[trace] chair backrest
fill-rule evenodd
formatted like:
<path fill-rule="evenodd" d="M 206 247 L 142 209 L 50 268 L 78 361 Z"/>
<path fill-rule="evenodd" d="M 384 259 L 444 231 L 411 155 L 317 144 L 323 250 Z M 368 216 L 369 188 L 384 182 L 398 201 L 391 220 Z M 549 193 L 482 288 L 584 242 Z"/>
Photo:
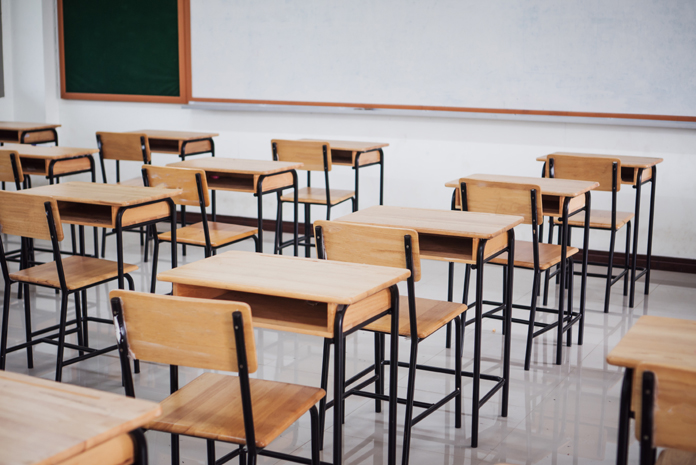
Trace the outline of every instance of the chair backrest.
<path fill-rule="evenodd" d="M 24 175 L 22 169 L 21 162 L 18 154 L 16 151 L 4 150 L 0 150 L 0 182 L 13 182 L 19 187 L 24 180 Z"/>
<path fill-rule="evenodd" d="M 302 170 L 313 171 L 331 171 L 332 167 L 331 152 L 330 146 L 328 142 L 316 141 L 273 140 L 272 140 L 272 147 L 274 160 L 292 162 L 299 162 L 303 163 Z"/>
<path fill-rule="evenodd" d="M 405 246 L 405 236 L 411 236 L 411 253 L 413 260 L 412 278 L 414 282 L 420 281 L 421 271 L 418 234 L 415 230 L 330 221 L 321 220 L 314 223 L 318 249 L 323 258 L 340 261 L 400 268 L 407 268 L 407 256 Z"/>
<path fill-rule="evenodd" d="M 120 338 L 125 338 L 129 353 L 135 359 L 165 364 L 235 372 L 239 371 L 233 317 L 234 312 L 241 312 L 247 362 L 246 370 L 251 374 L 258 368 L 250 307 L 245 303 L 226 301 L 169 296 L 121 290 L 112 290 L 110 294 L 115 321 L 119 325 L 118 332 Z M 119 301 L 122 318 L 119 322 L 118 310 L 114 300 Z"/>
<path fill-rule="evenodd" d="M 143 165 L 142 169 L 146 176 L 148 184 L 147 185 L 151 187 L 162 187 L 167 188 L 182 189 L 184 193 L 172 199 L 177 205 L 200 206 L 200 201 L 203 200 L 205 207 L 209 206 L 210 202 L 209 194 L 205 171 L 200 169 L 196 169 L 169 167 L 164 167 L 149 165 Z M 200 192 L 198 182 L 197 177 L 200 179 Z M 202 199 L 198 196 L 202 194 Z"/>
<path fill-rule="evenodd" d="M 143 163 L 150 163 L 151 155 L 147 134 L 131 133 L 97 132 L 96 135 L 101 157 L 105 159 L 128 161 L 137 161 Z"/>
<path fill-rule="evenodd" d="M 547 157 L 545 176 L 561 179 L 578 180 L 598 182 L 601 185 L 593 190 L 602 191 L 612 191 L 612 186 L 616 184 L 616 191 L 620 191 L 621 181 L 620 183 L 621 161 L 617 158 L 577 156 L 562 154 L 554 154 Z M 617 167 L 614 171 L 614 163 Z"/>
<path fill-rule="evenodd" d="M 541 198 L 541 190 L 539 186 L 531 184 L 522 184 L 502 182 L 485 181 L 466 178 L 461 178 L 459 182 L 460 188 L 460 197 L 462 201 L 462 210 L 467 211 L 523 216 L 525 224 L 543 224 L 543 214 Z"/>
<path fill-rule="evenodd" d="M 696 452 L 696 383 L 696 367 L 673 366 L 651 363 L 641 363 L 634 371 L 633 394 L 633 406 L 636 421 L 635 430 L 636 438 L 641 441 L 652 435 L 652 444 L 648 444 L 650 448 L 667 447 L 685 451 Z"/>
<path fill-rule="evenodd" d="M 21 192 L 0 191 L 0 233 L 42 240 L 51 240 L 51 233 L 47 219 L 46 203 L 50 204 L 53 217 L 57 241 L 63 241 L 63 231 L 56 199 L 50 197 L 33 195 Z"/>

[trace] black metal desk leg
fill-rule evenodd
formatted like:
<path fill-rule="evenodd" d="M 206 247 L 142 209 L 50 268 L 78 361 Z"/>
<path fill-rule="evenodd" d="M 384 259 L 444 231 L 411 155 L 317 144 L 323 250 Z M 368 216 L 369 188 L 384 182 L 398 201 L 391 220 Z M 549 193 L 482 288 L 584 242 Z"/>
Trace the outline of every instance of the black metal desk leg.
<path fill-rule="evenodd" d="M 334 427 L 333 435 L 334 437 L 333 450 L 333 465 L 340 465 L 342 462 L 343 450 L 342 438 L 343 439 L 342 421 L 343 417 L 343 411 L 345 363 L 345 337 L 343 333 L 343 320 L 346 308 L 345 304 L 337 307 L 334 324 L 334 339 L 335 343 L 334 352 Z"/>
<path fill-rule="evenodd" d="M 294 256 L 297 257 L 299 252 L 299 225 L 298 221 L 299 215 L 298 183 L 298 176 L 296 171 L 292 169 L 294 198 L 293 202 L 294 212 L 294 242 L 293 246 L 294 250 Z M 282 231 L 282 225 L 281 228 Z"/>
<path fill-rule="evenodd" d="M 638 171 L 636 186 L 635 185 L 636 193 L 634 217 L 633 246 L 631 261 L 630 296 L 629 294 L 629 307 L 634 308 L 636 278 L 637 258 L 637 254 L 639 231 L 639 217 L 640 213 L 641 191 L 643 168 Z"/>
<path fill-rule="evenodd" d="M 383 150 L 379 148 L 380 158 L 380 205 L 384 205 L 384 161 Z"/>
<path fill-rule="evenodd" d="M 626 367 L 623 379 L 621 391 L 619 419 L 617 446 L 617 465 L 626 465 L 628 460 L 628 448 L 630 429 L 630 412 L 632 389 L 633 369 Z"/>
<path fill-rule="evenodd" d="M 504 322 L 505 327 L 504 342 L 503 369 L 503 377 L 505 382 L 503 387 L 501 417 L 507 417 L 508 413 L 510 378 L 510 364 L 511 342 L 513 286 L 514 268 L 515 234 L 512 228 L 508 232 L 508 252 L 507 277 L 505 321 Z"/>
<path fill-rule="evenodd" d="M 567 266 L 567 250 L 569 239 L 569 228 L 568 224 L 569 216 L 569 206 L 570 198 L 565 198 L 563 206 L 563 223 L 560 227 L 561 241 L 561 258 L 559 276 L 560 276 L 559 287 L 558 312 L 559 312 L 557 333 L 556 350 L 556 364 L 561 365 L 562 361 L 564 316 L 565 306 L 565 293 Z"/>
<path fill-rule="evenodd" d="M 399 293 L 397 285 L 393 285 L 390 289 L 391 297 L 391 324 L 390 347 L 390 378 L 389 396 L 388 447 L 388 464 L 392 465 L 396 463 L 397 424 L 398 386 L 398 360 L 399 320 Z"/>
<path fill-rule="evenodd" d="M 258 214 L 257 223 L 257 233 L 259 244 L 259 252 L 263 254 L 263 205 L 262 201 L 263 197 L 263 181 L 266 176 L 260 176 L 257 185 L 257 190 L 256 194 L 257 198 L 257 216 Z"/>
<path fill-rule="evenodd" d="M 482 315 L 483 305 L 483 269 L 485 257 L 484 251 L 487 240 L 480 240 L 478 246 L 476 263 L 477 267 L 476 298 L 474 334 L 474 349 L 473 382 L 472 407 L 472 434 L 471 447 L 476 449 L 478 442 L 479 411 L 480 407 L 481 350 Z"/>
<path fill-rule="evenodd" d="M 359 171 L 360 167 L 359 166 L 359 162 L 360 156 L 362 152 L 357 152 L 354 163 L 355 179 L 355 211 L 359 210 Z"/>
<path fill-rule="evenodd" d="M 583 235 L 583 245 L 582 268 L 580 300 L 580 325 L 578 331 L 578 345 L 582 345 L 584 336 L 585 313 L 586 291 L 587 274 L 589 250 L 589 231 L 591 204 L 591 192 L 589 191 L 585 193 L 585 205 L 584 209 L 585 213 L 585 221 Z"/>
<path fill-rule="evenodd" d="M 651 189 L 650 207 L 649 218 L 648 240 L 647 249 L 645 281 L 644 295 L 649 294 L 649 290 L 651 266 L 652 244 L 653 233 L 654 213 L 655 194 L 656 186 L 657 166 L 652 166 Z"/>

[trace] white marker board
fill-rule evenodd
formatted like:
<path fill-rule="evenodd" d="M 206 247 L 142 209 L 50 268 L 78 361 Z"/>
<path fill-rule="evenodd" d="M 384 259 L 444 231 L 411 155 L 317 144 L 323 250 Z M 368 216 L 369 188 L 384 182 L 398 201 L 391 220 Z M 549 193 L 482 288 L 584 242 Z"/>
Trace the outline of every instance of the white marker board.
<path fill-rule="evenodd" d="M 192 100 L 292 102 L 423 107 L 456 107 L 571 112 L 696 116 L 696 0 L 360 0 L 191 0 Z"/>

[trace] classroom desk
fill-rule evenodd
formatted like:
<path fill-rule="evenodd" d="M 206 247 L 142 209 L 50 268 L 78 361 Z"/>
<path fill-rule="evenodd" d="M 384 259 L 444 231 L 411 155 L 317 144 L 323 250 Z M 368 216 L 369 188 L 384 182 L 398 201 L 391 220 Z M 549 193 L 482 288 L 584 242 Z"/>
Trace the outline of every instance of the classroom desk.
<path fill-rule="evenodd" d="M 141 431 L 130 438 L 129 433 L 146 425 L 161 414 L 161 407 L 156 403 L 92 389 L 4 371 L 0 372 L 0 463 L 7 464 L 48 465 L 68 463 L 74 465 L 81 463 L 121 464 L 134 452 L 136 439 L 144 447 L 145 438 Z M 106 456 L 113 460 L 105 462 Z"/>
<path fill-rule="evenodd" d="M 58 146 L 35 146 L 27 144 L 5 144 L 0 150 L 12 150 L 18 153 L 24 174 L 44 176 L 52 185 L 55 179 L 64 176 L 90 172 L 92 177 L 92 182 L 96 181 L 96 174 L 93 154 L 99 151 L 95 148 L 78 148 Z"/>
<path fill-rule="evenodd" d="M 404 269 L 237 251 L 230 251 L 157 274 L 158 280 L 173 283 L 173 295 L 231 300 L 245 302 L 251 306 L 254 326 L 335 339 L 334 362 L 334 396 L 333 465 L 342 464 L 342 443 L 343 395 L 345 380 L 345 336 L 387 314 L 392 314 L 391 341 L 391 360 L 398 360 L 398 290 L 396 283 L 406 280 L 411 273 Z M 391 364 L 390 369 L 389 446 L 388 463 L 395 464 L 397 385 L 397 364 Z"/>
<path fill-rule="evenodd" d="M 569 228 L 567 224 L 568 218 L 583 211 L 590 211 L 591 199 L 590 191 L 599 186 L 598 182 L 569 180 L 503 175 L 474 174 L 467 177 L 472 179 L 495 182 L 503 182 L 538 186 L 541 190 L 542 212 L 544 216 L 561 217 L 563 221 L 561 239 L 561 258 L 559 276 L 559 302 L 558 310 L 561 315 L 564 310 L 566 267 L 566 251 L 568 246 Z M 582 345 L 584 334 L 584 323 L 588 258 L 589 224 L 589 213 L 585 220 L 583 241 L 581 287 L 580 300 L 580 324 L 578 332 L 578 344 Z M 452 200 L 452 209 L 460 209 L 459 179 L 446 182 L 445 187 L 454 188 Z M 560 365 L 562 357 L 562 339 L 564 330 L 563 325 L 559 324 L 557 334 L 557 342 L 556 364 Z M 572 307 L 568 311 L 572 314 Z"/>
<path fill-rule="evenodd" d="M 611 365 L 625 368 L 622 385 L 619 417 L 617 451 L 617 464 L 626 465 L 628 457 L 628 446 L 630 431 L 631 400 L 633 389 L 633 370 L 642 362 L 662 363 L 677 366 L 696 367 L 696 321 L 654 316 L 641 316 L 635 324 L 607 356 L 607 362 Z"/>
<path fill-rule="evenodd" d="M 481 338 L 483 265 L 500 254 L 509 250 L 509 264 L 514 260 L 514 227 L 523 221 L 523 217 L 447 210 L 434 210 L 402 207 L 374 206 L 339 218 L 335 221 L 414 229 L 419 233 L 420 258 L 450 262 L 457 261 L 477 265 L 477 277 L 475 319 L 474 366 L 473 372 L 462 372 L 462 375 L 473 377 L 472 418 L 472 447 L 477 447 L 479 410 L 491 396 L 502 387 L 502 416 L 506 418 L 508 407 L 510 350 L 509 330 L 504 339 L 503 377 L 481 374 Z M 508 269 L 508 291 L 506 317 L 511 318 L 511 308 L 513 277 L 513 266 Z M 495 381 L 495 386 L 481 398 L 479 385 L 481 379 Z"/>
<path fill-rule="evenodd" d="M 663 162 L 662 158 L 628 156 L 624 155 L 608 155 L 562 152 L 557 152 L 550 155 L 566 155 L 595 157 L 616 158 L 621 161 L 621 171 L 620 175 L 621 183 L 631 185 L 636 189 L 633 246 L 631 261 L 631 286 L 629 298 L 629 307 L 634 308 L 635 288 L 635 282 L 645 274 L 645 283 L 644 294 L 649 294 L 649 289 L 652 247 L 653 226 L 654 220 L 655 186 L 657 174 L 657 164 Z M 637 276 L 637 254 L 641 192 L 642 185 L 651 182 L 650 205 L 646 262 L 646 266 Z M 545 176 L 547 156 L 541 156 L 536 159 L 545 163 L 541 176 Z"/>
<path fill-rule="evenodd" d="M 162 130 L 144 129 L 145 130 L 128 131 L 132 133 L 138 133 L 147 135 L 151 152 L 177 155 L 183 160 L 188 156 L 209 153 L 214 157 L 215 153 L 213 137 L 220 135 L 216 133 L 210 133 L 183 131 Z"/>
<path fill-rule="evenodd" d="M 52 142 L 58 145 L 58 137 L 55 129 L 61 126 L 60 124 L 30 123 L 22 122 L 0 122 L 0 143 L 12 143 L 29 144 L 48 143 Z"/>
<path fill-rule="evenodd" d="M 364 167 L 376 165 L 380 165 L 380 200 L 379 204 L 383 206 L 384 178 L 384 169 L 383 148 L 388 146 L 388 143 L 348 141 L 310 139 L 303 139 L 301 140 L 328 142 L 331 148 L 331 154 L 332 164 L 347 166 L 352 166 L 355 171 L 355 197 L 356 211 L 359 207 L 359 169 Z"/>
<path fill-rule="evenodd" d="M 110 184 L 103 184 L 80 182 L 69 182 L 22 190 L 21 194 L 49 196 L 57 200 L 61 222 L 80 226 L 80 251 L 84 255 L 84 226 L 116 229 L 117 236 L 118 284 L 120 289 L 124 289 L 123 256 L 123 228 L 143 226 L 153 224 L 161 219 L 169 217 L 172 229 L 172 267 L 177 267 L 176 238 L 176 209 L 172 198 L 182 193 L 182 189 L 166 189 Z"/>
<path fill-rule="evenodd" d="M 294 210 L 294 255 L 298 256 L 298 203 L 297 199 L 298 185 L 296 169 L 302 168 L 302 163 L 282 162 L 278 161 L 223 158 L 202 158 L 167 164 L 172 167 L 205 169 L 208 186 L 213 192 L 217 190 L 252 193 L 257 197 L 257 215 L 258 235 L 260 251 L 263 252 L 263 209 L 262 198 L 264 194 L 276 193 L 280 194 L 283 189 L 292 187 L 295 193 Z M 216 213 L 213 209 L 213 221 L 216 221 Z M 185 210 L 182 218 L 185 223 Z"/>

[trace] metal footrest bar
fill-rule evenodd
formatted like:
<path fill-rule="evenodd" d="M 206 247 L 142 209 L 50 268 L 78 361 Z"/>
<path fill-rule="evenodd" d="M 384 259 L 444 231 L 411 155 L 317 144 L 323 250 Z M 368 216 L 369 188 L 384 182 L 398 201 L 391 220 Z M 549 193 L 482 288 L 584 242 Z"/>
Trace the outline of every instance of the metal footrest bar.
<path fill-rule="evenodd" d="M 92 322 L 107 324 L 109 324 L 113 325 L 113 320 L 102 318 L 96 317 L 92 317 L 88 316 L 87 318 L 86 316 L 86 320 Z"/>
<path fill-rule="evenodd" d="M 459 394 L 459 390 L 455 390 L 450 393 L 443 398 L 439 402 L 434 403 L 423 412 L 418 415 L 412 419 L 411 424 L 412 427 L 421 421 L 441 407 L 448 402 L 454 398 Z M 415 401 L 414 404 L 415 407 Z"/>
<path fill-rule="evenodd" d="M 416 367 L 418 370 L 434 372 L 438 373 L 454 375 L 454 369 L 430 366 L 417 364 Z M 481 373 L 479 377 L 483 380 L 499 382 L 504 381 L 503 377 Z M 462 369 L 461 374 L 462 377 L 473 377 L 473 372 L 463 371 Z M 404 367 L 408 368 L 410 363 L 406 362 L 398 362 L 398 367 Z M 385 365 L 389 365 L 390 363 L 387 359 L 384 362 Z"/>
<path fill-rule="evenodd" d="M 233 451 L 215 460 L 215 465 L 222 465 L 235 458 L 240 454 L 242 450 L 241 448 L 238 448 Z"/>
<path fill-rule="evenodd" d="M 502 379 L 492 387 L 484 396 L 480 398 L 479 403 L 479 408 L 480 408 L 499 390 L 505 385 L 505 381 L 506 380 Z"/>
<path fill-rule="evenodd" d="M 641 270 L 641 271 L 637 273 L 635 278 L 634 281 L 636 281 L 642 277 L 648 272 L 647 268 L 637 268 L 637 270 Z"/>
<path fill-rule="evenodd" d="M 270 457 L 293 462 L 298 463 L 311 465 L 312 463 L 311 459 L 307 458 L 294 456 L 279 452 L 267 450 L 258 450 L 257 454 Z M 320 465 L 333 465 L 330 462 L 320 461 Z"/>
<path fill-rule="evenodd" d="M 359 397 L 363 397 L 385 401 L 389 402 L 389 396 L 385 394 L 379 394 L 367 391 L 355 391 L 353 394 Z M 414 407 L 429 409 L 430 407 L 435 404 L 418 401 L 414 399 L 413 403 Z M 403 398 L 397 398 L 397 402 L 400 404 L 406 404 L 407 400 Z"/>
<path fill-rule="evenodd" d="M 369 373 L 373 372 L 374 370 L 374 363 L 373 365 L 363 370 L 357 374 L 345 381 L 345 385 L 344 388 L 346 388 L 360 379 Z"/>
<path fill-rule="evenodd" d="M 33 346 L 40 343 L 58 343 L 52 339 L 59 337 L 58 333 L 53 335 L 45 336 L 41 338 L 34 339 L 30 342 L 25 342 L 21 344 L 6 348 L 6 353 L 10 353 L 27 348 L 29 345 Z M 66 331 L 65 336 L 76 333 L 78 331 L 77 327 Z"/>
<path fill-rule="evenodd" d="M 117 349 L 117 344 L 106 348 L 97 350 L 88 354 L 85 354 L 81 356 L 75 357 L 71 359 L 62 361 L 62 364 L 64 367 L 75 363 L 95 357 Z"/>

